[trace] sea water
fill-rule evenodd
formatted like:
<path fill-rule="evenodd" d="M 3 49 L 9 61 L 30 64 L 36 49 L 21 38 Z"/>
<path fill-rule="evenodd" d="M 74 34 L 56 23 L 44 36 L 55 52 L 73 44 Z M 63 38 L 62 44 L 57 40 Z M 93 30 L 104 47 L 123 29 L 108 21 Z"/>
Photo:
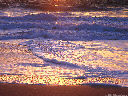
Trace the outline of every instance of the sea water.
<path fill-rule="evenodd" d="M 87 11 L 89 10 L 81 11 L 57 11 L 55 12 L 36 10 L 20 8 L 9 8 L 0 10 L 0 48 L 5 47 L 13 50 L 14 49 L 19 47 L 10 46 L 9 43 L 15 43 L 20 46 L 25 46 L 31 54 L 30 58 L 38 58 L 40 62 L 31 63 L 28 57 L 27 51 L 23 57 L 22 54 L 16 54 L 19 61 L 11 60 L 7 62 L 4 62 L 4 59 L 0 60 L 0 82 L 15 83 L 35 84 L 50 85 L 73 85 L 96 84 L 112 84 L 117 85 L 124 86 L 128 87 L 128 9 L 124 8 L 119 8 L 107 11 Z M 0 57 L 8 59 L 11 53 L 8 52 L 6 56 L 0 53 Z M 4 45 L 3 42 L 8 42 L 8 44 L 8 45 Z M 24 58 L 24 61 L 20 60 L 20 58 Z"/>

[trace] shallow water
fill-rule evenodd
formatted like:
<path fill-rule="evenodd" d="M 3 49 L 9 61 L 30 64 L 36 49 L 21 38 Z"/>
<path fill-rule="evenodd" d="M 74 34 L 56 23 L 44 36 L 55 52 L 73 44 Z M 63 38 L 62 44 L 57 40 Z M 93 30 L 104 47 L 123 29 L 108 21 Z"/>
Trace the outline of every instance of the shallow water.
<path fill-rule="evenodd" d="M 40 84 L 63 85 L 72 85 L 93 83 L 114 84 L 128 87 L 128 26 L 128 12 L 124 7 L 119 10 L 101 11 L 91 11 L 63 12 L 56 12 L 40 11 L 28 9 L 18 8 L 11 8 L 9 9 L 5 9 L 1 10 L 0 17 L 0 47 L 2 48 L 3 46 L 10 50 L 13 50 L 12 53 L 7 51 L 3 57 L 2 52 L 0 58 L 10 58 L 10 62 L 4 62 L 4 59 L 1 60 L 0 73 L 1 74 L 0 78 L 0 82 L 17 83 Z M 20 46 L 26 46 L 27 50 L 31 51 L 31 56 L 26 55 L 27 53 L 22 54 L 18 54 L 14 49 L 19 47 L 14 47 L 14 45 L 6 45 L 2 43 L 4 42 L 11 44 L 17 44 Z M 17 57 L 18 61 L 13 60 L 9 54 L 15 53 L 13 52 L 17 53 Z M 20 58 L 24 58 L 24 60 L 20 60 Z M 38 63 L 36 60 L 38 58 L 39 59 Z M 37 58 L 32 60 L 30 58 Z"/>

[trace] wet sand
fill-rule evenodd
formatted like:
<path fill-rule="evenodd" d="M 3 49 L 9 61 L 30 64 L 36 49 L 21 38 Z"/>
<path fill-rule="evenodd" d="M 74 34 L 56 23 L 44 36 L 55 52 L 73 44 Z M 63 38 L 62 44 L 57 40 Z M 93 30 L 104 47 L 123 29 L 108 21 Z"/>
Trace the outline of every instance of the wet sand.
<path fill-rule="evenodd" d="M 99 87 L 93 86 L 93 87 L 85 85 L 69 86 L 55 86 L 39 85 L 35 85 L 19 84 L 13 84 L 1 83 L 0 86 L 0 96 L 127 96 L 128 94 L 128 88 L 118 87 Z"/>

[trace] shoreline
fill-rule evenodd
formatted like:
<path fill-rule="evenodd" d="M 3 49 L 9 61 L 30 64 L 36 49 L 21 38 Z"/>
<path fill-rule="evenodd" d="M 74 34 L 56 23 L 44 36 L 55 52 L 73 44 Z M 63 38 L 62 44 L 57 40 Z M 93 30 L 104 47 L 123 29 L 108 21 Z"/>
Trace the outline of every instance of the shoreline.
<path fill-rule="evenodd" d="M 0 96 L 107 96 L 111 95 L 112 96 L 127 96 L 128 94 L 128 87 L 108 87 L 110 88 L 104 87 L 93 87 L 86 85 L 79 85 L 65 86 L 63 85 L 59 86 L 61 85 L 56 86 L 42 85 L 37 85 L 21 84 L 12 84 L 4 83 L 0 83 Z"/>

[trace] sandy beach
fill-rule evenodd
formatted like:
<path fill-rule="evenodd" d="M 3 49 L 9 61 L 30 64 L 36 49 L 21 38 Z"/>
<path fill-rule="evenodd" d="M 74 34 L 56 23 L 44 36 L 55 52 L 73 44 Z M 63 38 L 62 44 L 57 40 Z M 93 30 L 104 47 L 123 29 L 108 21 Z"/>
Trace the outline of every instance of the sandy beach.
<path fill-rule="evenodd" d="M 84 85 L 78 86 L 54 86 L 38 85 L 34 85 L 18 84 L 8 84 L 4 83 L 2 84 L 1 82 L 0 87 L 0 96 L 127 96 L 128 94 L 128 88 L 124 88 L 112 87 L 96 87 L 98 86 L 93 87 Z"/>

